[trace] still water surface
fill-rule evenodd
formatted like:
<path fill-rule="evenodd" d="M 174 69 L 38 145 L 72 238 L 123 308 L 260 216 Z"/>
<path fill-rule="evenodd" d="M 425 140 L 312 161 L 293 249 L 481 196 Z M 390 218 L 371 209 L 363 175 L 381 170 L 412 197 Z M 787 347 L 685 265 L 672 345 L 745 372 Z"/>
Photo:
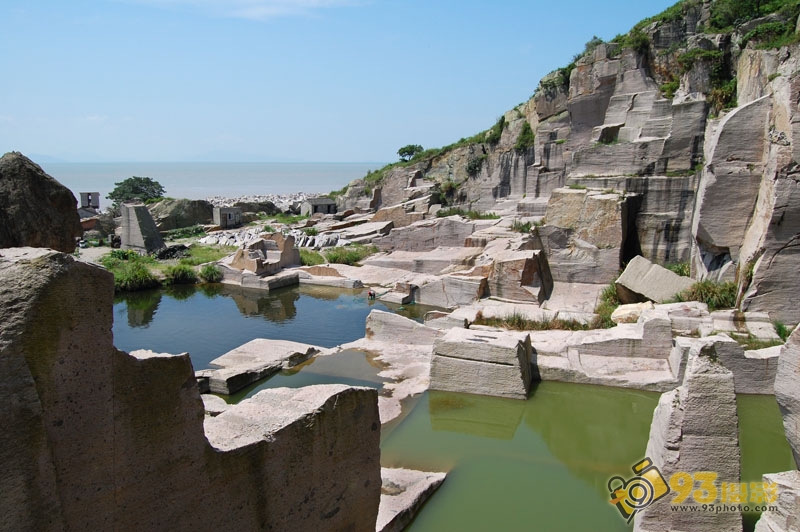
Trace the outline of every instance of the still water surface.
<path fill-rule="evenodd" d="M 382 465 L 449 472 L 448 479 L 411 524 L 411 531 L 622 531 L 631 529 L 608 501 L 607 478 L 617 475 L 631 477 L 631 466 L 643 456 L 653 413 L 659 394 L 603 387 L 547 382 L 537 384 L 527 401 L 430 391 L 408 402 L 405 417 L 384 427 L 382 439 Z M 256 337 L 293 340 L 330 347 L 363 337 L 365 318 L 371 309 L 394 310 L 379 302 L 369 302 L 364 291 L 311 287 L 289 288 L 270 293 L 214 285 L 196 289 L 191 287 L 126 295 L 115 302 L 114 343 L 123 350 L 146 348 L 164 352 L 190 352 L 195 368 L 204 368 L 215 357 Z M 763 474 L 793 468 L 791 453 L 784 436 L 779 412 L 773 396 L 741 396 L 737 397 L 743 482 L 760 481 Z M 238 400 L 266 387 L 337 383 L 381 387 L 380 362 L 362 352 L 346 351 L 336 355 L 317 358 L 246 389 L 230 400 Z M 427 309 L 413 306 L 402 312 L 418 319 Z M 757 516 L 746 516 L 746 530 L 751 530 Z"/>

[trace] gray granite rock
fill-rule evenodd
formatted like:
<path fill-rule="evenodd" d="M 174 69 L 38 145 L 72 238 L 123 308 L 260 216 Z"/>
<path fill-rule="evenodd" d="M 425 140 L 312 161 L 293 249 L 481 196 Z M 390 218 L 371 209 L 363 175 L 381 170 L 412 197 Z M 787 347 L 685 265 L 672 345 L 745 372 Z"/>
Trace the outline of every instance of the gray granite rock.
<path fill-rule="evenodd" d="M 424 503 L 432 496 L 445 479 L 446 473 L 434 473 L 403 469 L 381 468 L 382 490 L 378 516 L 375 528 L 376 532 L 402 532 L 411 522 Z"/>
<path fill-rule="evenodd" d="M 711 471 L 718 474 L 718 482 L 738 483 L 740 478 L 738 435 L 738 423 L 733 374 L 715 360 L 713 345 L 690 352 L 683 384 L 678 388 L 662 395 L 654 414 L 646 453 L 667 482 L 674 473 Z M 636 513 L 633 528 L 637 532 L 676 530 L 719 532 L 725 531 L 738 532 L 742 530 L 741 512 L 674 511 L 669 495 Z M 688 506 L 702 506 L 690 496 L 682 504 Z"/>
<path fill-rule="evenodd" d="M 793 332 L 784 346 L 779 359 L 774 391 L 783 416 L 783 423 L 787 438 L 793 451 L 796 464 L 800 470 L 800 325 Z"/>
<path fill-rule="evenodd" d="M 45 172 L 42 168 L 20 153 L 11 151 L 0 158 L 0 248 L 24 246 L 49 248 L 70 253 L 75 250 L 76 240 L 83 233 L 77 208 L 77 202 L 72 192 Z"/>
<path fill-rule="evenodd" d="M 631 260 L 615 283 L 617 294 L 622 303 L 634 303 L 646 301 L 654 301 L 658 304 L 673 298 L 678 294 L 691 287 L 695 283 L 691 278 L 680 276 L 659 265 L 652 263 L 640 255 Z"/>
<path fill-rule="evenodd" d="M 285 368 L 290 368 L 307 360 L 312 356 L 320 352 L 322 348 L 315 346 L 290 341 L 266 339 L 255 339 L 232 350 L 213 360 L 209 364 L 210 369 L 197 372 L 200 376 L 208 377 L 210 392 L 229 395 L 238 391 Z"/>
<path fill-rule="evenodd" d="M 0 491 L 4 499 L 0 530 L 373 530 L 380 496 L 380 425 L 375 389 L 326 386 L 295 390 L 274 390 L 242 403 L 217 417 L 206 419 L 189 355 L 169 355 L 140 351 L 128 355 L 112 347 L 113 278 L 109 272 L 66 255 L 43 249 L 25 248 L 0 251 L 0 399 L 5 406 L 0 412 L 0 453 L 5 473 L 0 476 Z"/>
<path fill-rule="evenodd" d="M 430 389 L 507 397 L 526 400 L 530 388 L 531 378 L 531 350 L 530 337 L 523 333 L 476 331 L 465 329 L 450 329 L 443 337 L 436 340 L 431 364 Z"/>
<path fill-rule="evenodd" d="M 763 481 L 775 486 L 775 501 L 764 505 L 777 506 L 777 509 L 763 512 L 755 528 L 755 532 L 795 532 L 800 530 L 800 471 L 790 471 L 764 475 Z"/>

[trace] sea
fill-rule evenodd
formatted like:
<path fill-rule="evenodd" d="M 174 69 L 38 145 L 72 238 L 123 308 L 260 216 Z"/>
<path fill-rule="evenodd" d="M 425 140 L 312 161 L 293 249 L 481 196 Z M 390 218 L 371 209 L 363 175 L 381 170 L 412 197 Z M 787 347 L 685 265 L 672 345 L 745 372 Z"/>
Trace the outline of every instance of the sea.
<path fill-rule="evenodd" d="M 219 196 L 231 198 L 250 195 L 289 194 L 300 192 L 309 193 L 326 193 L 343 188 L 351 181 L 365 176 L 368 171 L 380 168 L 386 163 L 373 162 L 333 163 L 196 162 L 131 162 L 75 163 L 53 162 L 39 164 L 47 173 L 71 190 L 78 199 L 80 192 L 100 192 L 101 209 L 110 203 L 105 196 L 114 189 L 116 183 L 133 176 L 148 177 L 160 183 L 165 188 L 167 197 L 197 199 Z"/>

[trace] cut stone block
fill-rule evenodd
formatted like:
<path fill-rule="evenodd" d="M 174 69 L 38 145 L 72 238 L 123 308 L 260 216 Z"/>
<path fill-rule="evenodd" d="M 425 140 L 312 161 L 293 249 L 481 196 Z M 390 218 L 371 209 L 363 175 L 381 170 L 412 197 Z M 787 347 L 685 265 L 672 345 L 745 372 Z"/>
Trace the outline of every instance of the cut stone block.
<path fill-rule="evenodd" d="M 641 256 L 636 256 L 630 261 L 622 274 L 615 283 L 618 297 L 624 303 L 633 303 L 647 301 L 654 301 L 658 304 L 673 298 L 678 294 L 691 287 L 695 283 L 692 279 L 678 275 L 663 267 L 652 263 Z"/>
<path fill-rule="evenodd" d="M 529 334 L 502 333 L 461 329 L 451 329 L 441 338 L 436 340 L 431 365 L 430 389 L 437 390 L 498 396 L 521 399 L 526 399 L 530 388 L 531 378 L 531 347 Z"/>

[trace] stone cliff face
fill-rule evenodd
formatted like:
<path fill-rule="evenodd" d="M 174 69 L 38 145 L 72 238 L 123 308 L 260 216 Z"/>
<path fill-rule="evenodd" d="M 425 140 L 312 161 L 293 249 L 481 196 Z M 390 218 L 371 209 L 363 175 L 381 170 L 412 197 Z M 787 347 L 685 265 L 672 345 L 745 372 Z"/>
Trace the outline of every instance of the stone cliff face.
<path fill-rule="evenodd" d="M 722 0 L 685 0 L 608 43 L 593 43 L 574 63 L 543 78 L 531 99 L 511 110 L 490 130 L 419 158 L 384 170 L 380 180 L 353 182 L 353 194 L 365 197 L 365 191 L 384 208 L 410 199 L 409 175 L 419 171 L 422 181 L 436 186 L 442 203 L 470 209 L 540 217 L 554 209 L 553 190 L 566 186 L 622 193 L 627 199 L 626 230 L 613 246 L 622 248 L 618 267 L 637 252 L 659 264 L 691 261 L 693 278 L 738 282 L 740 309 L 770 312 L 771 318 L 797 324 L 800 315 L 787 306 L 800 283 L 800 269 L 796 268 L 800 239 L 798 164 L 800 160 L 800 118 L 796 117 L 800 82 L 797 44 L 775 48 L 766 34 L 777 26 L 791 38 L 798 10 L 791 7 L 712 33 L 716 7 Z M 570 235 L 568 249 L 581 248 L 583 241 Z M 529 125 L 535 140 L 526 142 L 523 133 Z M 341 202 L 356 205 L 352 194 Z M 595 278 L 593 282 L 608 282 L 607 275 Z M 543 222 L 556 226 L 547 215 Z"/>
<path fill-rule="evenodd" d="M 74 196 L 69 190 L 47 174 L 39 166 L 23 155 L 17 152 L 10 152 L 0 157 L 0 248 L 23 246 L 44 247 L 71 253 L 76 249 L 76 239 L 83 234 L 77 210 L 77 202 Z"/>

